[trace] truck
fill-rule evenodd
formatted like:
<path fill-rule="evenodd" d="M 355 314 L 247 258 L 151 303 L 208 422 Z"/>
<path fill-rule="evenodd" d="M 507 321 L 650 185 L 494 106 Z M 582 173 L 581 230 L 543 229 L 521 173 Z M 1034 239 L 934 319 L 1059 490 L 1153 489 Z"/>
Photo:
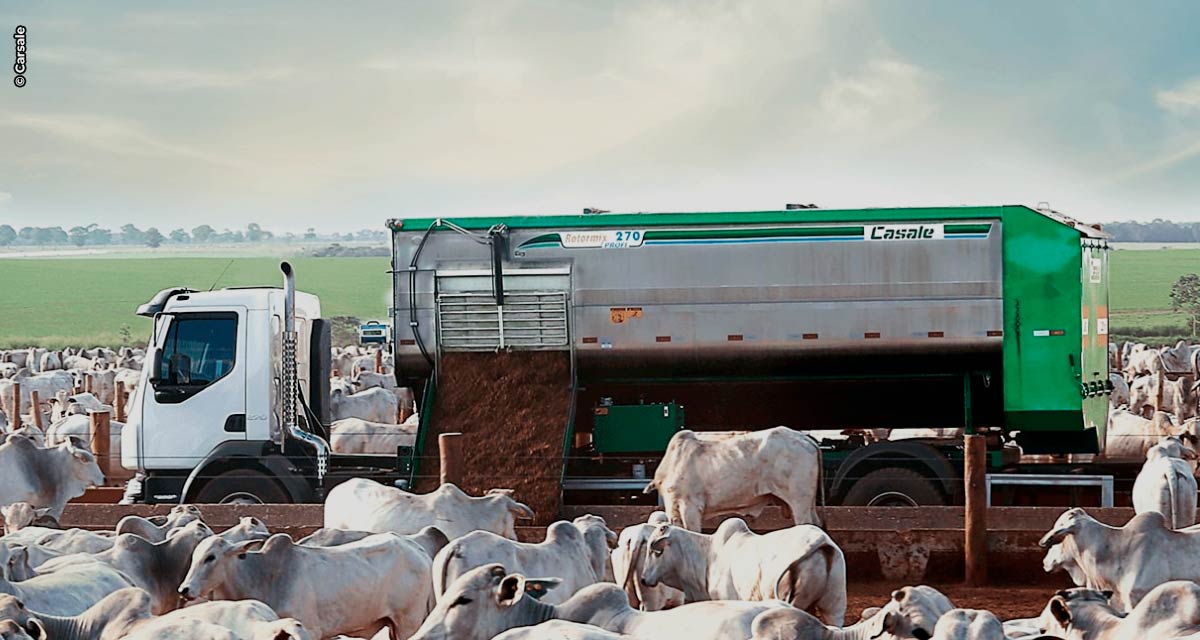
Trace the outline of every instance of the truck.
<path fill-rule="evenodd" d="M 1107 237 L 1101 230 L 1044 208 L 990 206 L 835 210 L 791 207 L 774 211 L 675 213 L 587 213 L 576 215 L 389 219 L 392 242 L 392 349 L 397 383 L 415 390 L 421 419 L 416 446 L 399 448 L 395 456 L 336 456 L 323 443 L 327 420 L 328 335 L 315 297 L 295 293 L 299 415 L 294 426 L 284 417 L 287 320 L 280 320 L 290 290 L 164 291 L 142 311 L 157 316 L 149 366 L 122 442 L 124 465 L 140 471 L 143 500 L 223 501 L 246 492 L 259 501 L 310 501 L 351 473 L 405 486 L 431 472 L 421 464 L 436 425 L 439 380 L 461 353 L 560 352 L 569 362 L 570 408 L 552 428 L 562 445 L 561 492 L 565 503 L 629 502 L 645 483 L 677 430 L 749 430 L 784 425 L 820 434 L 827 504 L 879 505 L 949 504 L 961 500 L 962 437 L 887 438 L 890 430 L 923 429 L 935 434 L 987 434 L 992 472 L 1128 474 L 1129 465 L 1103 458 L 1109 397 Z M 204 388 L 244 386 L 187 408 L 186 392 L 171 390 L 174 357 L 188 321 L 221 316 L 245 323 L 190 332 Z M 271 482 L 270 496 L 245 488 Z"/>

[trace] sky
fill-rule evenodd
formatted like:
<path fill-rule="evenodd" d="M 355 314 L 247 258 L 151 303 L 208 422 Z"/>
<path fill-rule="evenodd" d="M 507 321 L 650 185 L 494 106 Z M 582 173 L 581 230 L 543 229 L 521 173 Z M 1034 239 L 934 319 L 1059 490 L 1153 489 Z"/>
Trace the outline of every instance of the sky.
<path fill-rule="evenodd" d="M 578 212 L 586 206 L 618 211 L 762 210 L 797 202 L 828 207 L 1042 203 L 1088 222 L 1160 218 L 1200 221 L 1200 10 L 1198 2 L 751 1 L 425 0 L 410 2 L 72 2 L 0 3 L 0 28 L 10 33 L 19 24 L 28 28 L 27 86 L 0 83 L 0 224 L 75 224 L 242 227 L 252 221 L 274 230 L 381 228 L 386 218 Z"/>

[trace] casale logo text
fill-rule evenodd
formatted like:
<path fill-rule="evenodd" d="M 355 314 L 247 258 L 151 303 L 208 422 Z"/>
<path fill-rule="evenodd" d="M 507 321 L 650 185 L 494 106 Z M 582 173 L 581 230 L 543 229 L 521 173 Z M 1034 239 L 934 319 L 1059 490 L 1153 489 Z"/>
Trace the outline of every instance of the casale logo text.
<path fill-rule="evenodd" d="M 944 239 L 944 225 L 938 224 L 917 224 L 913 225 L 873 225 L 864 228 L 864 240 L 886 241 L 891 240 L 927 240 Z"/>

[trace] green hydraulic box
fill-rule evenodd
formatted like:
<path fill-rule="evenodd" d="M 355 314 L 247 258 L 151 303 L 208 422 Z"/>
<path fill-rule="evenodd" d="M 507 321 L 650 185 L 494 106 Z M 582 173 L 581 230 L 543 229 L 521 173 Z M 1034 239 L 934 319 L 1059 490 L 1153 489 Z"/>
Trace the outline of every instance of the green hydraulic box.
<path fill-rule="evenodd" d="M 684 407 L 674 402 L 630 405 L 617 405 L 602 400 L 594 410 L 593 444 L 596 452 L 605 454 L 663 452 L 673 435 L 684 428 Z"/>

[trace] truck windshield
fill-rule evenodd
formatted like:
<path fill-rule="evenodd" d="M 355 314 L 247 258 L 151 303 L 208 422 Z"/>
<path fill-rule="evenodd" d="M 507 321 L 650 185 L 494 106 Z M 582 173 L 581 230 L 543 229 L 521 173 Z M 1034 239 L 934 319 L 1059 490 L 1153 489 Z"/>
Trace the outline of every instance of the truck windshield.
<path fill-rule="evenodd" d="M 234 368 L 236 353 L 237 313 L 205 313 L 201 314 L 177 314 L 172 320 L 162 347 L 164 382 L 169 385 L 182 385 L 205 386 L 228 374 Z"/>

